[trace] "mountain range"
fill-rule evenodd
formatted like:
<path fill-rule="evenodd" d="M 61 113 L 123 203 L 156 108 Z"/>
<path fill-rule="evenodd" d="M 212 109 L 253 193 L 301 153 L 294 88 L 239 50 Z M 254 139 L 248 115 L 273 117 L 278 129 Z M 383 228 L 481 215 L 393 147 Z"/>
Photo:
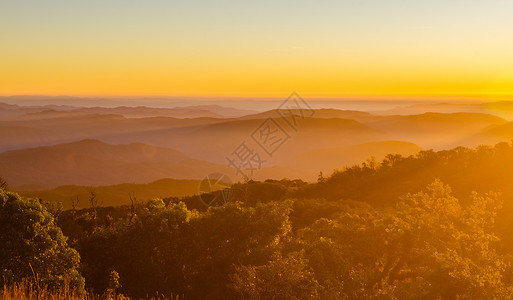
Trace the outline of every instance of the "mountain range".
<path fill-rule="evenodd" d="M 424 104 L 411 105 L 419 114 L 380 114 L 363 111 L 331 109 L 316 109 L 304 114 L 299 110 L 271 110 L 260 112 L 213 105 L 204 105 L 170 108 L 136 107 L 80 107 L 65 105 L 24 106 L 0 103 L 0 174 L 13 186 L 22 189 L 54 188 L 61 185 L 75 184 L 89 186 L 129 183 L 145 184 L 162 178 L 199 180 L 213 171 L 228 174 L 234 181 L 243 180 L 235 169 L 228 166 L 228 161 L 243 144 L 252 155 L 259 155 L 260 162 L 252 173 L 255 179 L 301 178 L 307 180 L 315 180 L 320 172 L 328 174 L 333 170 L 359 163 L 373 156 L 379 161 L 389 154 L 413 155 L 422 149 L 440 150 L 461 146 L 474 146 L 512 140 L 513 136 L 513 123 L 493 113 L 492 107 L 509 107 L 509 103 L 503 103 L 461 106 L 459 113 L 456 105 L 451 106 L 451 112 L 426 112 L 421 110 L 439 106 Z M 270 153 L 262 141 L 264 129 L 270 130 L 269 124 L 273 125 L 274 132 L 281 133 L 285 140 Z M 475 112 L 477 108 L 488 108 L 490 113 Z"/>

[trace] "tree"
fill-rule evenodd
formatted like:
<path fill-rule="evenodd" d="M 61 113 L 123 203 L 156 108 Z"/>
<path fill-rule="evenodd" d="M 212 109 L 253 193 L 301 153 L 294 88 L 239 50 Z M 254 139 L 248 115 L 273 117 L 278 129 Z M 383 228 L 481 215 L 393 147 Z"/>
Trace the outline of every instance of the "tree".
<path fill-rule="evenodd" d="M 79 248 L 83 261 L 83 271 L 87 281 L 87 287 L 93 289 L 98 293 L 103 293 L 111 288 L 112 270 L 117 271 L 120 287 L 118 291 L 133 297 L 155 296 L 159 293 L 167 294 L 180 292 L 184 289 L 182 269 L 184 263 L 181 259 L 185 250 L 181 245 L 181 240 L 186 234 L 186 230 L 184 230 L 194 213 L 188 210 L 183 203 L 173 204 L 167 207 L 161 199 L 155 199 L 148 202 L 143 210 L 135 216 L 132 222 L 126 219 L 122 219 L 108 228 L 99 228 L 90 235 L 82 239 L 79 244 Z M 131 213 L 127 210 L 127 215 Z"/>
<path fill-rule="evenodd" d="M 236 268 L 236 273 L 231 276 L 234 288 L 242 298 L 247 299 L 319 299 L 319 283 L 315 280 L 313 272 L 308 267 L 307 262 L 303 257 L 303 252 L 292 252 L 286 258 L 277 253 L 269 263 L 261 266 L 242 266 Z"/>
<path fill-rule="evenodd" d="M 211 208 L 204 214 L 197 218 L 191 219 L 190 223 L 192 236 L 187 239 L 183 247 L 189 250 L 185 253 L 187 262 L 184 269 L 184 274 L 188 278 L 191 289 L 191 298 L 204 299 L 223 298 L 236 298 L 234 291 L 228 289 L 229 277 L 234 272 L 237 265 L 248 265 L 261 266 L 270 260 L 272 255 L 280 248 L 280 244 L 290 234 L 291 228 L 288 217 L 292 205 L 291 201 L 259 203 L 254 207 L 243 206 L 241 202 L 228 203 L 220 207 Z"/>
<path fill-rule="evenodd" d="M 135 194 L 131 193 L 129 193 L 130 207 L 130 216 L 129 218 L 130 222 L 133 222 L 136 215 L 137 197 Z"/>
<path fill-rule="evenodd" d="M 511 298 L 511 288 L 507 287 L 504 279 L 507 263 L 500 249 L 500 241 L 494 232 L 494 221 L 501 206 L 499 198 L 493 193 L 482 195 L 471 193 L 472 204 L 463 205 L 452 195 L 450 187 L 437 180 L 423 191 L 403 197 L 394 209 L 389 208 L 385 211 L 374 211 L 361 206 L 343 210 L 338 218 L 333 220 L 321 219 L 297 233 L 305 246 L 305 257 L 321 287 L 321 298 L 339 298 L 360 299 L 364 298 L 401 299 L 496 299 Z"/>
<path fill-rule="evenodd" d="M 0 190 L 8 190 L 8 185 L 4 178 L 0 176 Z"/>
<path fill-rule="evenodd" d="M 97 216 L 97 210 L 100 205 L 101 207 L 101 204 L 96 197 L 96 193 L 95 192 L 91 190 L 90 193 L 88 201 L 89 200 L 90 209 L 91 209 L 93 214 L 92 219 L 95 220 L 96 220 Z"/>
<path fill-rule="evenodd" d="M 75 198 L 71 197 L 70 198 L 71 205 L 73 213 L 74 212 L 75 212 L 79 203 L 80 202 L 79 197 L 77 194 Z"/>
<path fill-rule="evenodd" d="M 464 298 L 481 299 L 504 298 L 508 292 L 502 279 L 506 266 L 504 259 L 498 250 L 499 238 L 493 233 L 494 220 L 501 205 L 499 198 L 494 193 L 480 196 L 476 193 L 471 193 L 472 203 L 466 206 L 460 205 L 459 201 L 451 195 L 450 187 L 437 180 L 420 193 L 407 195 L 397 206 L 397 213 L 385 221 L 388 250 L 382 258 L 382 268 L 371 283 L 375 285 L 384 284 L 394 286 L 395 292 L 399 297 L 422 296 L 429 298 L 460 299 Z"/>
<path fill-rule="evenodd" d="M 30 278 L 37 284 L 47 285 L 51 288 L 56 288 L 67 280 L 74 289 L 82 290 L 84 285 L 84 280 L 78 271 L 80 259 L 78 252 L 68 246 L 66 240 L 60 229 L 56 224 L 52 215 L 39 200 L 21 198 L 18 194 L 0 190 L 0 286 L 15 282 L 19 282 L 23 279 Z"/>
<path fill-rule="evenodd" d="M 300 244 L 305 250 L 305 257 L 308 261 L 308 265 L 313 271 L 316 279 L 322 287 L 319 292 L 322 299 L 367 299 L 376 297 L 379 292 L 367 284 L 376 272 L 379 261 L 386 246 L 384 242 L 383 215 L 366 204 L 353 201 L 346 201 L 339 207 L 339 218 L 333 219 L 321 218 L 310 226 L 298 231 L 298 236 L 302 242 Z"/>

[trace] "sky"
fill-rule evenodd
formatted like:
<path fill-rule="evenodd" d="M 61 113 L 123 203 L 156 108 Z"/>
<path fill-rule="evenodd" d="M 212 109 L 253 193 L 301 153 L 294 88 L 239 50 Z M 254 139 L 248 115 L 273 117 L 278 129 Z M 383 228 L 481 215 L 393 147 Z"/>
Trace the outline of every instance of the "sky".
<path fill-rule="evenodd" d="M 219 1 L 94 0 L 82 1 L 0 0 L 0 95 L 180 96 L 231 97 L 284 97 L 295 91 L 306 97 L 390 98 L 397 97 L 423 98 L 427 97 L 495 99 L 513 100 L 513 0 L 436 0 L 426 1 L 404 0 L 272 1 Z"/>

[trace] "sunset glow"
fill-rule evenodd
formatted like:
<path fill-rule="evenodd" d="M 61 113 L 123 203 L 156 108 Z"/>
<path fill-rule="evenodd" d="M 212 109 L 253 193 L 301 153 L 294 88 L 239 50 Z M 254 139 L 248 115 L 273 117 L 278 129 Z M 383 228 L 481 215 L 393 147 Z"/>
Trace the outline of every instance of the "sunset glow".
<path fill-rule="evenodd" d="M 297 1 L 247 3 L 238 1 L 148 1 L 90 1 L 83 3 L 64 1 L 1 1 L 0 6 L 0 35 L 2 39 L 0 50 L 0 94 L 103 95 L 214 96 L 282 96 L 298 90 L 305 96 L 339 97 L 344 96 L 408 96 L 501 98 L 510 99 L 513 94 L 513 40 L 511 36 L 513 4 L 509 1 L 389 1 L 366 1 L 346 0 L 321 3 Z"/>

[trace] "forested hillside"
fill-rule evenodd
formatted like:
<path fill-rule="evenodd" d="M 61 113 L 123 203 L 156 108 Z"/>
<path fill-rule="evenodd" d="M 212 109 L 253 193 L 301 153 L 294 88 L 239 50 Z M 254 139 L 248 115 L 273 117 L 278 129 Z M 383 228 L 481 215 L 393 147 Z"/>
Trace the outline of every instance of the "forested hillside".
<path fill-rule="evenodd" d="M 7 191 L 0 192 L 0 223 L 11 228 L 0 232 L 0 241 L 39 247 L 41 232 L 48 232 L 47 239 L 56 239 L 56 247 L 64 247 L 68 257 L 37 256 L 30 248 L 17 254 L 4 247 L 0 254 L 2 273 L 0 285 L 10 284 L 33 273 L 22 262 L 37 262 L 36 278 L 53 285 L 67 276 L 75 279 L 74 286 L 80 289 L 83 276 L 86 288 L 98 293 L 120 293 L 133 297 L 176 295 L 188 299 L 222 298 L 271 299 L 437 299 L 503 299 L 513 296 L 512 260 L 513 240 L 513 173 L 513 144 L 502 143 L 493 147 L 482 146 L 475 149 L 461 148 L 444 151 L 424 151 L 409 157 L 390 155 L 380 162 L 371 158 L 363 164 L 336 171 L 329 176 L 321 175 L 316 183 L 285 179 L 233 184 L 226 204 L 206 208 L 199 196 L 158 199 L 115 207 L 94 207 L 87 209 L 63 211 L 43 200 L 27 200 Z M 24 227 L 26 216 L 35 216 L 44 227 Z M 80 255 L 80 266 L 73 256 L 74 248 Z M 59 260 L 67 267 L 53 271 Z M 68 237 L 67 244 L 62 243 L 61 232 Z M 227 190 L 201 196 L 213 197 Z"/>

